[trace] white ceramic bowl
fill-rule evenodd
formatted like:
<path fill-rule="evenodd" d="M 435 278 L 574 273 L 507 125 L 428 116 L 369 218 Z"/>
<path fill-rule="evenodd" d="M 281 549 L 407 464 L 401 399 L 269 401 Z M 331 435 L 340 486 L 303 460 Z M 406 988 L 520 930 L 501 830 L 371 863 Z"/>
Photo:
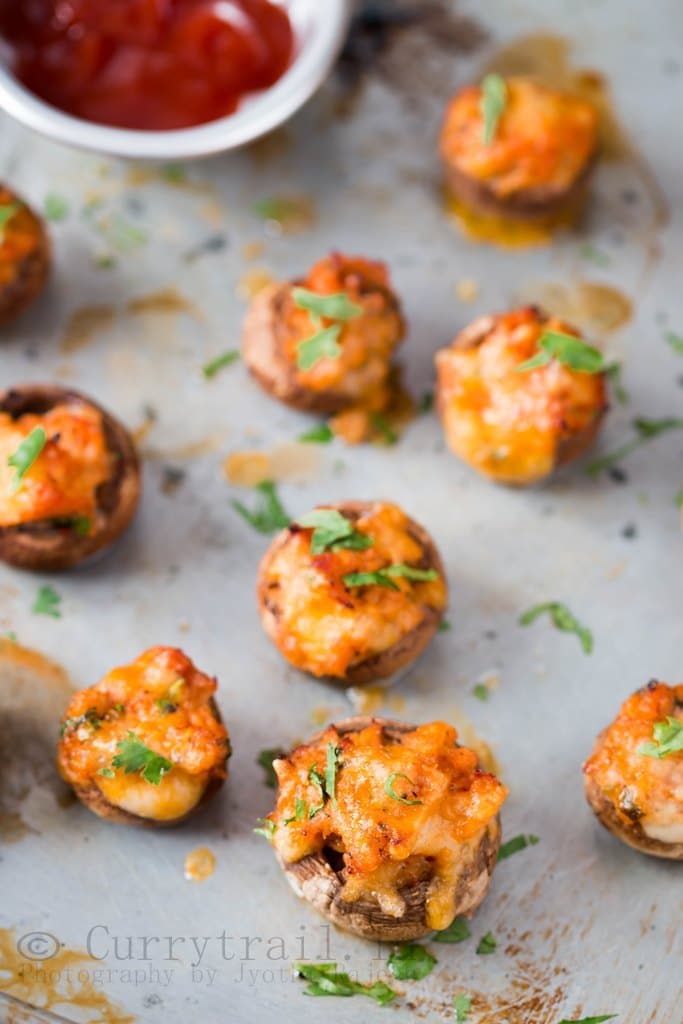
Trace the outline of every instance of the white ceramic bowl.
<path fill-rule="evenodd" d="M 99 125 L 72 116 L 56 109 L 34 95 L 14 78 L 6 66 L 0 65 L 0 108 L 25 125 L 62 143 L 111 155 L 139 159 L 174 160 L 195 158 L 236 148 L 257 139 L 285 121 L 309 99 L 327 77 L 343 45 L 351 12 L 351 0 L 274 0 L 286 9 L 291 19 L 296 39 L 295 56 L 291 67 L 271 88 L 246 98 L 235 113 L 197 127 L 168 131 L 131 130 Z"/>

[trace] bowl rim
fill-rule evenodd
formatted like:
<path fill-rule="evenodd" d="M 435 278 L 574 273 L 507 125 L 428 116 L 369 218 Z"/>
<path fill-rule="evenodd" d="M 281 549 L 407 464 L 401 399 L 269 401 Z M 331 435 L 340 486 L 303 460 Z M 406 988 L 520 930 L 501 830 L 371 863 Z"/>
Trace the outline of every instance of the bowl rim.
<path fill-rule="evenodd" d="M 352 14 L 350 0 L 326 0 L 319 8 L 315 0 L 310 8 L 319 12 L 310 31 L 310 37 L 291 65 L 272 87 L 248 97 L 243 106 L 235 112 L 219 119 L 194 127 L 162 131 L 134 130 L 102 125 L 72 116 L 45 102 L 27 89 L 0 63 L 0 108 L 22 124 L 58 142 L 111 156 L 166 161 L 197 158 L 238 148 L 268 133 L 289 118 L 316 92 L 328 75 L 342 47 Z"/>

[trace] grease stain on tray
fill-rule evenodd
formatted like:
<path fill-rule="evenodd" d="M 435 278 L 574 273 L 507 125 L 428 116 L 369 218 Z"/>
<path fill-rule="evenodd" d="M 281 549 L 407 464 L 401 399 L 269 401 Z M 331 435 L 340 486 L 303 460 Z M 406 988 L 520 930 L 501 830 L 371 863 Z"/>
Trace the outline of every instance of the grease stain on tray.
<path fill-rule="evenodd" d="M 234 486 L 253 487 L 267 480 L 282 481 L 307 482 L 313 478 L 321 465 L 322 459 L 321 453 L 309 444 L 293 443 L 278 445 L 270 452 L 251 450 L 233 452 L 224 460 L 223 467 L 225 478 Z"/>
<path fill-rule="evenodd" d="M 186 856 L 184 862 L 183 873 L 186 880 L 197 882 L 203 881 L 209 878 L 214 872 L 216 864 L 216 858 L 213 852 L 207 847 L 198 847 Z"/>
<path fill-rule="evenodd" d="M 114 326 L 118 320 L 128 315 L 136 317 L 161 315 L 177 317 L 183 315 L 191 316 L 198 320 L 205 320 L 202 311 L 175 287 L 168 287 L 145 295 L 141 295 L 127 302 L 122 308 L 109 304 L 99 304 L 82 307 L 75 310 L 69 316 L 60 344 L 60 353 L 71 354 L 82 350 L 98 340 L 100 335 Z"/>
<path fill-rule="evenodd" d="M 114 306 L 102 304 L 100 305 L 85 306 L 75 310 L 69 316 L 60 345 L 60 351 L 64 354 L 71 354 L 86 347 L 95 340 L 100 332 L 106 330 L 115 322 L 116 312 Z"/>
<path fill-rule="evenodd" d="M 601 337 L 617 331 L 630 321 L 633 311 L 632 301 L 616 287 L 604 283 L 585 280 L 578 280 L 567 283 L 545 282 L 536 284 L 525 289 L 521 297 L 522 302 L 536 302 L 548 311 L 558 316 L 586 332 L 588 336 L 596 336 Z"/>
<path fill-rule="evenodd" d="M 26 1004 L 60 1015 L 60 1019 L 72 1020 L 76 1010 L 79 1020 L 87 1020 L 97 1024 L 134 1024 L 135 1017 L 125 1012 L 109 999 L 96 979 L 102 970 L 100 962 L 90 957 L 86 952 L 60 948 L 47 961 L 35 962 L 21 954 L 21 936 L 8 929 L 0 929 L 0 993 L 5 993 Z M 16 1019 L 10 1007 L 10 1016 L 2 1019 L 10 1021 Z M 30 1016 L 25 1018 L 17 1013 L 16 1020 L 31 1020 Z M 0 1015 L 2 1012 L 2 1002 L 0 998 Z"/>

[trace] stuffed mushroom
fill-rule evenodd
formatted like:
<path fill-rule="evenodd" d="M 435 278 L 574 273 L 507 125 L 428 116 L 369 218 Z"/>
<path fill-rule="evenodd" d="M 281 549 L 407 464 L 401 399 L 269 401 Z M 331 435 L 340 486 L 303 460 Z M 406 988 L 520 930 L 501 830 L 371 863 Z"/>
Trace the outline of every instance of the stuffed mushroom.
<path fill-rule="evenodd" d="M 48 385 L 27 385 L 0 392 L 0 559 L 19 568 L 50 572 L 69 568 L 111 545 L 130 524 L 140 497 L 140 469 L 134 443 L 122 424 L 92 400 L 74 391 Z"/>
<path fill-rule="evenodd" d="M 49 276 L 51 261 L 51 253 L 49 239 L 42 221 L 22 199 L 5 186 L 0 186 L 0 327 L 13 320 L 31 304 L 43 290 Z"/>
<path fill-rule="evenodd" d="M 500 483 L 523 486 L 543 480 L 556 468 L 578 457 L 593 442 L 607 408 L 604 359 L 598 349 L 584 343 L 578 330 L 532 306 L 502 314 L 480 317 L 457 336 L 451 345 L 436 354 L 438 408 L 448 444 L 452 451 L 476 470 Z"/>
<path fill-rule="evenodd" d="M 457 915 L 470 916 L 486 896 L 501 840 L 498 812 L 508 792 L 495 776 L 480 769 L 474 751 L 458 746 L 456 729 L 440 721 L 420 726 L 358 716 L 331 726 L 285 758 L 273 761 L 279 787 L 275 810 L 262 822 L 262 831 L 270 840 L 292 889 L 338 926 L 363 937 L 387 941 L 412 940 L 449 926 Z"/>
<path fill-rule="evenodd" d="M 380 262 L 334 253 L 312 267 L 305 279 L 271 285 L 256 296 L 246 318 L 243 337 L 243 353 L 247 367 L 264 390 L 279 400 L 300 410 L 325 415 L 346 414 L 347 419 L 382 414 L 392 399 L 392 357 L 404 334 L 404 323 L 398 299 L 392 289 L 386 267 Z"/>
<path fill-rule="evenodd" d="M 624 842 L 642 852 L 662 858 L 683 860 L 683 685 L 672 686 L 654 680 L 625 701 L 615 721 L 598 736 L 593 752 L 584 765 L 585 786 L 588 802 L 603 826 Z"/>
<path fill-rule="evenodd" d="M 167 647 L 150 648 L 130 664 L 112 670 L 98 684 L 75 693 L 64 717 L 58 751 L 58 768 L 64 780 L 72 786 L 79 800 L 98 816 L 123 824 L 146 826 L 174 826 L 192 814 L 215 793 L 227 776 L 227 761 L 231 753 L 228 735 L 214 699 L 216 680 L 199 671 L 182 651 Z"/>
<path fill-rule="evenodd" d="M 258 598 L 261 619 L 268 636 L 292 665 L 313 675 L 349 685 L 363 684 L 390 677 L 414 661 L 429 643 L 441 622 L 447 603 L 447 584 L 440 556 L 428 533 L 393 503 L 347 502 L 318 508 L 294 522 L 277 536 L 259 565 Z"/>
<path fill-rule="evenodd" d="M 545 86 L 528 78 L 512 77 L 505 80 L 497 75 L 487 75 L 480 85 L 470 85 L 457 93 L 448 106 L 440 136 L 440 150 L 449 190 L 468 207 L 486 215 L 525 221 L 554 218 L 576 208 L 585 191 L 597 158 L 599 121 L 595 107 L 584 99 Z"/>

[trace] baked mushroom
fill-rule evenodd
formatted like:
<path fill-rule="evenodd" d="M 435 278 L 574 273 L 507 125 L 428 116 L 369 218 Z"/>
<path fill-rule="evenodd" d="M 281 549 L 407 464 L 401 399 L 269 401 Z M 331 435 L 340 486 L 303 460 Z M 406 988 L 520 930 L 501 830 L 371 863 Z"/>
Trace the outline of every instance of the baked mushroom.
<path fill-rule="evenodd" d="M 461 332 L 449 347 L 437 353 L 437 404 L 448 444 L 452 451 L 479 472 L 500 483 L 523 486 L 540 481 L 558 467 L 578 457 L 593 442 L 607 408 L 604 359 L 599 351 L 582 341 L 580 331 L 530 305 L 499 315 L 480 317 Z"/>
<path fill-rule="evenodd" d="M 284 758 L 273 761 L 279 785 L 276 807 L 258 829 L 270 838 L 279 862 L 293 890 L 341 928 L 364 937 L 386 941 L 412 940 L 449 926 L 457 915 L 470 916 L 486 896 L 500 845 L 499 810 L 508 792 L 495 776 L 480 769 L 474 751 L 457 745 L 457 730 L 442 722 L 416 726 L 382 719 L 355 717 L 332 725 Z"/>
<path fill-rule="evenodd" d="M 456 94 L 448 105 L 440 137 L 440 151 L 449 190 L 468 207 L 486 215 L 525 221 L 556 218 L 576 208 L 584 194 L 597 158 L 599 123 L 597 109 L 586 100 L 545 86 L 529 78 L 487 75 L 480 85 L 469 85 Z"/>
<path fill-rule="evenodd" d="M 60 773 L 82 803 L 100 817 L 122 824 L 154 827 L 176 825 L 200 808 L 220 787 L 227 776 L 227 760 L 231 753 L 228 735 L 215 702 L 216 680 L 199 671 L 181 650 L 159 646 L 149 649 L 130 664 L 111 670 L 98 684 L 75 693 L 63 719 L 57 759 Z"/>
<path fill-rule="evenodd" d="M 404 323 L 398 299 L 391 287 L 387 268 L 380 262 L 334 253 L 313 266 L 305 279 L 272 285 L 259 292 L 248 311 L 243 331 L 243 354 L 247 367 L 264 390 L 286 404 L 307 412 L 330 415 L 357 410 L 359 415 L 381 414 L 392 400 L 391 359 L 404 334 Z"/>
<path fill-rule="evenodd" d="M 132 521 L 140 496 L 140 469 L 133 440 L 122 424 L 88 397 L 54 385 L 29 384 L 0 392 L 0 559 L 19 568 L 42 571 L 55 571 L 69 568 L 111 545 Z"/>
<path fill-rule="evenodd" d="M 258 574 L 258 603 L 263 626 L 270 639 L 292 665 L 315 676 L 352 686 L 390 677 L 414 661 L 423 652 L 437 630 L 447 603 L 447 584 L 441 557 L 427 532 L 394 504 L 379 502 L 348 502 L 318 507 L 289 526 L 277 536 L 261 561 Z"/>
<path fill-rule="evenodd" d="M 51 263 L 51 253 L 49 239 L 42 220 L 17 194 L 5 186 L 0 184 L 0 327 L 13 320 L 31 304 L 43 290 L 49 275 Z"/>
<path fill-rule="evenodd" d="M 591 807 L 603 826 L 628 845 L 644 853 L 663 858 L 683 860 L 683 685 L 672 686 L 653 680 L 625 701 L 616 718 L 598 737 L 592 753 L 584 765 L 586 796 Z"/>

